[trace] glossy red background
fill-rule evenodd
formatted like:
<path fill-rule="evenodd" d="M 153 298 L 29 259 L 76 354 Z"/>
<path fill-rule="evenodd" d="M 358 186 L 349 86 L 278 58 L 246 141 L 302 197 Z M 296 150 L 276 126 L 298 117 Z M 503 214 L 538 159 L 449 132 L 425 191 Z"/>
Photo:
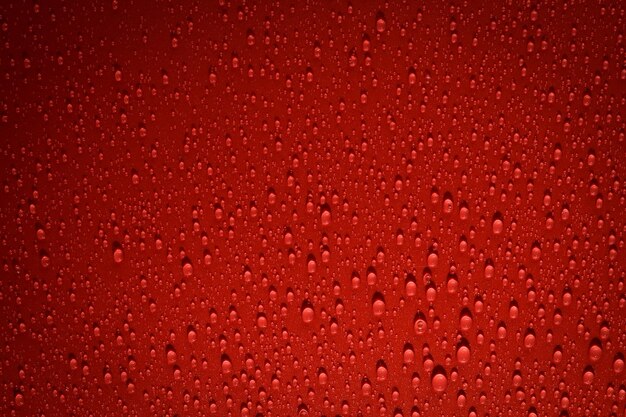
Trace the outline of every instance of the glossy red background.
<path fill-rule="evenodd" d="M 2 415 L 37 416 L 188 415 L 539 416 L 626 415 L 624 245 L 626 62 L 624 58 L 624 4 L 617 2 L 386 2 L 164 2 L 7 1 L 0 5 L 1 73 L 0 165 L 2 178 L 0 272 Z M 426 323 L 422 335 L 415 331 L 418 316 Z"/>

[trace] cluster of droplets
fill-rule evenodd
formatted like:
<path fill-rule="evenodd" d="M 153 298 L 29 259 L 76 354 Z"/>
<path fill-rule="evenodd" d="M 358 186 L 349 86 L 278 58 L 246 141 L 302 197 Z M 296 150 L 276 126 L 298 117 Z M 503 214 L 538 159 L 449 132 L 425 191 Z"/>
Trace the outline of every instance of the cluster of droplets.
<path fill-rule="evenodd" d="M 3 415 L 352 415 L 557 415 L 618 415 L 626 409 L 624 370 L 626 307 L 624 247 L 624 121 L 623 5 L 591 2 L 490 7 L 462 4 L 359 4 L 219 2 L 216 11 L 154 3 L 154 16 L 139 19 L 137 9 L 116 0 L 99 10 L 42 4 L 0 6 L 0 28 L 7 55 L 3 65 L 0 155 L 4 181 L 2 258 L 3 342 Z"/>

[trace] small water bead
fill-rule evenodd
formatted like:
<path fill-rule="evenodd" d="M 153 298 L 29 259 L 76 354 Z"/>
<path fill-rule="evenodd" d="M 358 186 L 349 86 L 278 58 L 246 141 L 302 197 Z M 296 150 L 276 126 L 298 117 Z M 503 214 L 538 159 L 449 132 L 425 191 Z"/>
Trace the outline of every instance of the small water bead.
<path fill-rule="evenodd" d="M 253 46 L 255 43 L 255 37 L 253 32 L 249 30 L 247 34 L 247 42 L 248 46 Z"/>
<path fill-rule="evenodd" d="M 423 335 L 427 330 L 427 323 L 424 317 L 421 314 L 415 319 L 414 324 L 414 329 L 416 334 L 419 335 Z"/>
<path fill-rule="evenodd" d="M 380 361 L 379 360 L 376 370 L 377 380 L 382 382 L 386 380 L 388 375 L 388 370 L 384 362 Z"/>
<path fill-rule="evenodd" d="M 433 303 L 434 302 L 436 298 L 437 292 L 435 285 L 431 282 L 426 288 L 426 298 L 429 303 Z"/>
<path fill-rule="evenodd" d="M 384 32 L 386 27 L 386 23 L 384 19 L 381 17 L 377 19 L 376 24 L 376 29 L 378 33 L 380 33 Z"/>
<path fill-rule="evenodd" d="M 286 231 L 284 235 L 284 243 L 289 246 L 293 244 L 293 235 L 290 231 Z"/>
<path fill-rule="evenodd" d="M 47 268 L 50 266 L 51 262 L 51 260 L 49 256 L 45 254 L 44 253 L 41 257 L 40 263 L 43 268 Z"/>
<path fill-rule="evenodd" d="M 601 325 L 600 332 L 600 339 L 603 341 L 609 340 L 608 339 L 610 335 L 610 329 L 607 323 L 605 322 Z"/>
<path fill-rule="evenodd" d="M 467 398 L 466 397 L 465 392 L 461 391 L 460 390 L 457 394 L 457 405 L 459 408 L 463 408 L 465 406 Z"/>
<path fill-rule="evenodd" d="M 221 367 L 223 375 L 224 374 L 229 374 L 232 370 L 233 365 L 229 357 L 223 354 L 222 359 Z"/>
<path fill-rule="evenodd" d="M 409 364 L 414 362 L 415 358 L 415 353 L 411 345 L 406 345 L 404 351 L 403 356 L 403 360 L 405 364 Z"/>
<path fill-rule="evenodd" d="M 331 221 L 331 213 L 329 209 L 324 209 L 321 214 L 321 220 L 322 226 L 326 226 L 330 225 Z"/>
<path fill-rule="evenodd" d="M 459 210 L 459 216 L 461 220 L 467 220 L 469 217 L 469 210 L 466 206 L 462 206 Z"/>
<path fill-rule="evenodd" d="M 524 345 L 526 348 L 530 348 L 534 347 L 536 340 L 534 333 L 529 331 L 525 336 L 524 341 Z"/>
<path fill-rule="evenodd" d="M 471 327 L 473 323 L 473 320 L 471 314 L 468 309 L 465 308 L 462 312 L 461 315 L 459 322 L 460 329 L 463 331 L 468 331 Z"/>
<path fill-rule="evenodd" d="M 470 351 L 469 347 L 465 346 L 460 346 L 457 350 L 456 354 L 457 358 L 457 361 L 462 364 L 465 364 L 469 362 L 470 358 Z"/>
<path fill-rule="evenodd" d="M 541 249 L 539 245 L 538 244 L 534 244 L 531 250 L 531 255 L 532 259 L 536 261 L 540 259 L 541 257 Z"/>
<path fill-rule="evenodd" d="M 194 329 L 190 329 L 188 332 L 188 339 L 189 343 L 195 343 L 195 342 L 197 339 L 197 334 L 195 330 Z"/>
<path fill-rule="evenodd" d="M 482 313 L 484 308 L 484 304 L 481 298 L 477 298 L 474 303 L 474 309 L 475 313 Z"/>
<path fill-rule="evenodd" d="M 321 258 L 322 256 L 322 262 L 324 263 L 328 263 L 330 260 L 331 254 L 327 247 L 322 250 Z"/>
<path fill-rule="evenodd" d="M 617 355 L 613 362 L 613 370 L 616 374 L 620 374 L 624 371 L 625 363 L 623 356 Z"/>
<path fill-rule="evenodd" d="M 395 181 L 394 186 L 395 191 L 399 192 L 402 190 L 403 184 L 402 178 L 398 176 Z"/>
<path fill-rule="evenodd" d="M 339 332 L 339 326 L 337 322 L 335 321 L 333 321 L 330 326 L 330 332 L 333 336 L 338 334 Z"/>
<path fill-rule="evenodd" d="M 120 263 L 122 262 L 124 258 L 122 249 L 120 248 L 116 248 L 113 253 L 113 258 L 116 263 Z"/>
<path fill-rule="evenodd" d="M 498 339 L 505 339 L 507 335 L 507 331 L 505 325 L 502 323 L 500 323 L 497 330 L 497 335 Z"/>
<path fill-rule="evenodd" d="M 167 349 L 166 356 L 168 365 L 172 365 L 176 363 L 177 359 L 177 355 L 175 350 L 171 347 Z"/>
<path fill-rule="evenodd" d="M 417 291 L 417 285 L 414 279 L 408 279 L 406 282 L 405 286 L 405 290 L 407 297 L 412 297 L 416 295 Z"/>
<path fill-rule="evenodd" d="M 568 289 L 566 289 L 563 294 L 562 298 L 562 302 L 565 307 L 571 305 L 573 298 L 573 296 L 570 290 Z"/>
<path fill-rule="evenodd" d="M 433 253 L 435 252 L 431 253 L 430 253 L 427 259 L 427 264 L 429 268 L 433 269 L 437 267 L 438 261 L 438 257 L 437 253 Z"/>
<path fill-rule="evenodd" d="M 450 294 L 455 294 L 457 291 L 459 286 L 459 282 L 456 275 L 451 273 L 448 277 L 447 284 L 446 283 L 447 291 Z"/>
<path fill-rule="evenodd" d="M 414 389 L 418 389 L 419 386 L 421 381 L 418 374 L 416 372 L 411 379 L 411 384 L 413 388 Z"/>
<path fill-rule="evenodd" d="M 592 368 L 588 367 L 587 367 L 583 373 L 583 383 L 586 385 L 591 385 L 593 382 L 595 375 Z"/>
<path fill-rule="evenodd" d="M 302 320 L 307 324 L 312 322 L 314 318 L 314 312 L 313 308 L 306 306 L 308 307 L 303 308 L 302 311 L 301 316 L 302 314 Z"/>
<path fill-rule="evenodd" d="M 252 272 L 248 266 L 247 265 L 244 269 L 243 276 L 244 281 L 246 282 L 250 282 L 252 279 Z"/>
<path fill-rule="evenodd" d="M 193 273 L 193 267 L 191 263 L 188 259 L 184 259 L 183 262 L 182 268 L 183 276 L 188 277 L 190 277 Z"/>
<path fill-rule="evenodd" d="M 223 210 L 220 206 L 216 206 L 215 209 L 214 213 L 216 220 L 220 220 L 222 219 L 224 215 L 224 211 Z"/>
<path fill-rule="evenodd" d="M 495 269 L 493 265 L 489 264 L 488 263 L 485 267 L 485 269 L 484 274 L 486 279 L 492 279 L 494 275 Z"/>
<path fill-rule="evenodd" d="M 367 283 L 370 287 L 371 286 L 375 285 L 377 281 L 377 277 L 376 272 L 373 268 L 370 267 L 368 270 L 367 275 Z"/>
<path fill-rule="evenodd" d="M 601 343 L 600 341 L 596 339 L 596 340 L 592 341 L 590 345 L 588 355 L 589 359 L 593 362 L 598 362 L 600 359 L 602 355 L 602 348 Z"/>
<path fill-rule="evenodd" d="M 465 253 L 467 251 L 468 247 L 468 243 L 465 237 L 463 236 L 462 236 L 459 242 L 459 250 L 461 253 Z"/>
<path fill-rule="evenodd" d="M 502 220 L 498 219 L 495 219 L 493 222 L 492 226 L 492 230 L 494 234 L 498 235 L 502 233 L 503 229 L 503 224 Z"/>
<path fill-rule="evenodd" d="M 556 309 L 553 316 L 553 323 L 557 326 L 561 324 L 563 320 L 563 316 L 560 310 Z"/>
<path fill-rule="evenodd" d="M 433 390 L 438 393 L 442 393 L 447 390 L 448 383 L 448 379 L 443 370 L 435 370 L 432 377 L 431 381 Z"/>
<path fill-rule="evenodd" d="M 440 195 L 436 189 L 434 187 L 431 193 L 431 203 L 434 205 L 438 203 Z"/>
<path fill-rule="evenodd" d="M 513 374 L 512 383 L 514 387 L 518 387 L 522 385 L 522 383 L 523 379 L 520 371 L 518 370 L 516 370 Z"/>
<path fill-rule="evenodd" d="M 385 302 L 383 296 L 379 293 L 375 293 L 372 305 L 373 315 L 376 317 L 381 317 L 384 315 L 385 309 Z"/>
<path fill-rule="evenodd" d="M 364 36 L 364 38 L 362 44 L 362 48 L 363 52 L 367 52 L 369 51 L 371 46 L 371 42 L 368 36 Z"/>
<path fill-rule="evenodd" d="M 267 328 L 268 322 L 266 315 L 262 313 L 260 313 L 257 318 L 257 325 L 260 329 L 264 329 Z"/>
<path fill-rule="evenodd" d="M 326 385 L 328 381 L 328 375 L 325 370 L 326 369 L 321 368 L 318 372 L 318 383 L 321 385 Z"/>
<path fill-rule="evenodd" d="M 361 387 L 362 395 L 366 397 L 371 395 L 372 387 L 368 380 L 364 380 Z"/>

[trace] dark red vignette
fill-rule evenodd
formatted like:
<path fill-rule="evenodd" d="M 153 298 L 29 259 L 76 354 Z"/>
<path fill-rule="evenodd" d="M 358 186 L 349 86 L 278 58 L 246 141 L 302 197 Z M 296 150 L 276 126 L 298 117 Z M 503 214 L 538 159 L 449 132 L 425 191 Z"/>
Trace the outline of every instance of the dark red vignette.
<path fill-rule="evenodd" d="M 8 0 L 1 3 L 0 212 L 1 415 L 12 416 L 494 416 L 626 416 L 625 163 L 626 98 L 625 3 L 617 1 L 402 1 L 381 3 L 354 1 L 72 1 Z"/>

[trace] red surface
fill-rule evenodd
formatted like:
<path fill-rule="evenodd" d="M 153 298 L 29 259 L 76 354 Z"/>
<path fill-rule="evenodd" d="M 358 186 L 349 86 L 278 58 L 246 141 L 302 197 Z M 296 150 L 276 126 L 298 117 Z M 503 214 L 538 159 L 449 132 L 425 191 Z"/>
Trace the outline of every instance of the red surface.
<path fill-rule="evenodd" d="M 154 2 L 6 1 L 1 4 L 0 229 L 1 415 L 36 416 L 199 416 L 203 415 L 264 416 L 626 416 L 625 163 L 626 98 L 625 3 L 604 1 L 512 2 L 499 6 L 469 2 L 394 2 L 380 5 L 322 1 Z"/>

